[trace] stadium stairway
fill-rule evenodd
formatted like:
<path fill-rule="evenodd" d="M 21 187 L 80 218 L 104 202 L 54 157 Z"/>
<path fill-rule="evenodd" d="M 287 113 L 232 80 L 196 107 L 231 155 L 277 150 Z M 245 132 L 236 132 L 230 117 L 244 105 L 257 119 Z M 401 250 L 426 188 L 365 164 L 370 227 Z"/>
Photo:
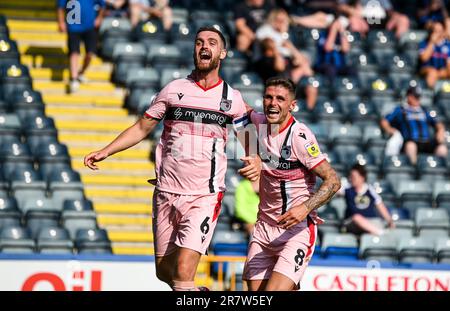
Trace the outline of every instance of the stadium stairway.
<path fill-rule="evenodd" d="M 109 82 L 113 64 L 103 62 L 100 58 L 95 58 L 86 74 L 89 82 L 81 85 L 80 90 L 74 94 L 67 94 L 66 89 L 69 76 L 66 40 L 66 34 L 58 33 L 55 10 L 55 0 L 22 0 L 0 3 L 0 14 L 7 16 L 11 39 L 16 40 L 20 50 L 22 63 L 30 68 L 34 88 L 42 93 L 46 107 L 46 114 L 54 118 L 59 134 L 59 140 L 67 145 L 72 159 L 72 167 L 81 174 L 86 196 L 93 201 L 100 227 L 107 229 L 115 254 L 153 254 L 151 226 L 151 199 L 153 188 L 145 180 L 154 176 L 153 165 L 149 160 L 150 142 L 146 141 L 99 164 L 100 170 L 94 172 L 84 167 L 83 162 L 84 155 L 105 145 L 124 129 L 135 122 L 136 116 L 129 116 L 127 110 L 122 108 L 125 92 Z"/>

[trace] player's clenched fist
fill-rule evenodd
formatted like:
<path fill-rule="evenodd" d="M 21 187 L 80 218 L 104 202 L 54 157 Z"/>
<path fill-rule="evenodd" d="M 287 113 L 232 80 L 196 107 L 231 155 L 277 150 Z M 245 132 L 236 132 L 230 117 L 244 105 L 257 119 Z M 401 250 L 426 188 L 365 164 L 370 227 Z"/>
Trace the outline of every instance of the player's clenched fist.
<path fill-rule="evenodd" d="M 103 160 L 107 158 L 108 156 L 107 152 L 103 151 L 94 151 L 96 152 L 92 152 L 86 156 L 85 155 L 84 161 L 84 165 L 88 167 L 93 170 L 98 170 L 98 166 L 95 163 Z"/>
<path fill-rule="evenodd" d="M 247 156 L 249 157 L 244 157 L 239 160 L 244 161 L 245 167 L 237 171 L 244 177 L 250 180 L 250 181 L 254 181 L 258 180 L 260 174 L 261 168 L 261 161 L 259 157 L 257 156 Z"/>
<path fill-rule="evenodd" d="M 283 229 L 288 229 L 304 220 L 310 212 L 304 204 L 301 204 L 290 209 L 284 214 L 280 216 L 277 220 L 279 225 L 281 225 Z"/>

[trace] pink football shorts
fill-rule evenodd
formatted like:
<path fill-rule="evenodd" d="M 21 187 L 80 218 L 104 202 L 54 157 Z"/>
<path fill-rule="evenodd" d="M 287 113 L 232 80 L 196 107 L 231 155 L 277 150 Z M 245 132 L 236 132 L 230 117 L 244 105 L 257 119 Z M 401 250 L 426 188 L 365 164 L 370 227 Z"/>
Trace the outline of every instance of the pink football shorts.
<path fill-rule="evenodd" d="M 209 245 L 214 231 L 221 208 L 221 201 L 223 197 L 223 192 L 201 195 L 185 195 L 166 192 L 155 190 L 153 198 L 153 227 L 155 254 L 156 257 L 162 257 L 170 254 L 175 251 L 177 246 L 194 250 L 205 255 Z"/>
<path fill-rule="evenodd" d="M 247 258 L 244 269 L 243 280 L 269 280 L 273 270 L 282 274 L 290 279 L 298 286 L 313 254 L 317 232 L 316 226 L 308 215 L 307 219 L 288 230 L 283 229 L 277 226 L 273 226 L 263 221 L 257 221 L 250 244 Z"/>

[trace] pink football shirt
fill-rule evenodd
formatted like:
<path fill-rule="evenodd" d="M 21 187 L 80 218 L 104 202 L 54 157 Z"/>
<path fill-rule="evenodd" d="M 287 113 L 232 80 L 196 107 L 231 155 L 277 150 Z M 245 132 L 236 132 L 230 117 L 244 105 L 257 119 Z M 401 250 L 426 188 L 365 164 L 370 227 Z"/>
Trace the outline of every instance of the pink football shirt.
<path fill-rule="evenodd" d="M 227 167 L 227 160 L 225 150 L 225 146 L 228 134 L 227 127 L 233 124 L 236 131 L 244 127 L 248 122 L 246 106 L 239 91 L 233 89 L 220 79 L 216 85 L 206 89 L 190 78 L 185 78 L 172 81 L 156 96 L 145 114 L 155 119 L 164 120 L 164 129 L 156 150 L 156 164 L 157 190 L 180 194 L 197 195 L 225 191 L 225 174 Z"/>
<path fill-rule="evenodd" d="M 313 193 L 316 180 L 316 175 L 310 171 L 327 158 L 321 153 L 315 136 L 307 126 L 291 117 L 286 127 L 282 129 L 276 135 L 275 126 L 267 124 L 265 115 L 261 113 L 251 112 L 251 121 L 256 127 L 260 143 L 259 154 L 263 162 L 260 183 L 260 201 L 258 218 L 274 226 L 278 225 L 276 219 L 294 206 L 298 205 L 310 198 Z M 316 223 L 322 223 L 321 219 L 317 217 L 317 212 L 313 211 L 309 214 Z"/>

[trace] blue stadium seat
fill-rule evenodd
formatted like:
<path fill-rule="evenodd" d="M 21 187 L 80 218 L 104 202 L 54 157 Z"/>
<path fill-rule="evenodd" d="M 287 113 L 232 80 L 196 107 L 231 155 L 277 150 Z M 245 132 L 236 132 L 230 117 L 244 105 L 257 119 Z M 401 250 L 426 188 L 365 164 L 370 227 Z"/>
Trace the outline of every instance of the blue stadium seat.
<path fill-rule="evenodd" d="M 397 198 L 404 204 L 407 202 L 421 202 L 424 204 L 429 204 L 431 207 L 432 190 L 430 186 L 426 181 L 406 180 L 397 180 L 395 190 Z"/>
<path fill-rule="evenodd" d="M 22 124 L 19 118 L 16 114 L 8 113 L 0 113 L 0 138 L 2 142 L 5 136 L 13 137 L 17 137 L 18 138 L 21 133 L 22 129 Z"/>
<path fill-rule="evenodd" d="M 350 120 L 352 124 L 357 125 L 364 129 L 369 126 L 376 127 L 377 125 L 378 117 L 376 109 L 373 103 L 369 101 L 360 101 L 351 103 L 347 112 L 347 119 Z"/>
<path fill-rule="evenodd" d="M 415 215 L 415 220 L 418 232 L 422 236 L 426 235 L 429 236 L 436 236 L 438 231 L 444 232 L 445 236 L 447 236 L 450 228 L 449 216 L 447 210 L 438 208 L 439 209 L 431 208 L 417 208 Z"/>
<path fill-rule="evenodd" d="M 72 254 L 73 252 L 74 244 L 71 240 L 68 231 L 63 228 L 52 226 L 54 227 L 44 227 L 38 232 L 36 240 L 37 240 L 36 247 L 38 252 L 42 254 Z"/>
<path fill-rule="evenodd" d="M 141 107 L 143 111 L 143 106 L 145 105 L 149 107 L 151 102 L 155 96 L 158 92 L 156 89 L 148 88 L 145 89 L 132 89 L 126 99 L 126 107 L 132 112 L 137 114 L 137 113 L 142 110 L 140 109 Z"/>
<path fill-rule="evenodd" d="M 153 44 L 163 44 L 167 42 L 168 38 L 167 34 L 163 28 L 162 21 L 158 19 L 149 19 L 151 20 L 143 21 L 139 22 L 133 30 L 133 35 L 135 40 L 143 44 L 148 48 Z"/>
<path fill-rule="evenodd" d="M 450 211 L 450 182 L 437 180 L 434 184 L 433 187 L 433 196 L 434 200 L 437 204 L 437 206 L 447 206 L 448 211 Z"/>
<path fill-rule="evenodd" d="M 325 220 L 325 222 L 319 226 L 318 227 L 319 232 L 320 230 L 320 234 L 322 237 L 324 233 L 331 232 L 337 233 L 340 231 L 341 221 L 337 212 L 336 209 L 329 205 L 325 205 L 320 208 L 319 208 L 318 212 L 321 218 Z"/>
<path fill-rule="evenodd" d="M 6 36 L 2 36 L 4 37 L 0 37 L 0 65 L 18 64 L 20 59 L 20 55 L 17 47 L 17 43 L 15 41 L 11 40 Z"/>
<path fill-rule="evenodd" d="M 367 39 L 367 41 L 369 45 L 370 50 L 378 49 L 385 50 L 394 50 L 396 47 L 396 43 L 397 41 L 393 32 L 387 30 L 375 29 L 374 30 L 370 30 Z"/>
<path fill-rule="evenodd" d="M 112 254 L 111 244 L 107 234 L 106 230 L 102 229 L 81 229 L 76 232 L 75 245 L 79 254 Z"/>
<path fill-rule="evenodd" d="M 417 164 L 418 172 L 420 179 L 432 183 L 439 179 L 440 180 L 444 180 L 448 178 L 446 176 L 447 172 L 446 162 L 445 158 L 441 158 L 433 155 L 422 155 L 424 154 L 418 156 L 418 160 Z"/>
<path fill-rule="evenodd" d="M 17 203 L 15 199 L 13 197 L 1 196 L 0 199 L 0 230 L 2 227 L 11 226 L 20 226 L 21 216 L 22 216 L 20 211 L 17 207 Z"/>
<path fill-rule="evenodd" d="M 78 230 L 83 229 L 96 229 L 97 227 L 96 214 L 92 207 L 92 202 L 88 201 L 84 199 L 69 199 L 64 201 L 63 206 L 63 210 L 61 218 L 61 221 L 64 227 L 69 231 L 70 235 L 73 239 L 75 238 Z"/>
<path fill-rule="evenodd" d="M 126 72 L 126 76 L 125 83 L 126 87 L 132 90 L 138 89 L 159 88 L 160 86 L 160 76 L 157 70 L 153 68 L 131 68 Z"/>
<path fill-rule="evenodd" d="M 237 89 L 241 91 L 258 91 L 262 93 L 264 87 L 263 82 L 261 79 L 256 73 L 252 72 L 247 72 L 235 77 L 233 81 L 231 81 L 232 86 Z"/>
<path fill-rule="evenodd" d="M 327 259 L 344 260 L 356 260 L 358 255 L 358 244 L 356 238 L 353 234 L 347 234 L 331 233 L 331 232 L 325 234 L 322 240 L 321 248 L 323 257 Z"/>
<path fill-rule="evenodd" d="M 170 82 L 176 79 L 186 78 L 191 72 L 191 70 L 185 69 L 173 69 L 167 68 L 169 69 L 163 69 L 161 73 L 160 83 L 162 87 L 166 85 Z"/>
<path fill-rule="evenodd" d="M 32 114 L 40 114 L 38 113 L 44 114 L 45 107 L 43 102 L 41 93 L 37 91 L 31 90 L 25 89 L 27 90 L 20 90 L 11 94 L 11 98 L 8 100 L 10 109 L 14 111 L 18 115 L 20 119 L 24 119 L 28 116 Z"/>
<path fill-rule="evenodd" d="M 443 238 L 439 238 L 436 240 L 435 247 L 435 251 L 438 264 L 439 263 L 441 263 L 450 264 L 450 238 L 448 237 L 444 237 Z"/>
<path fill-rule="evenodd" d="M 0 65 L 0 93 L 3 99 L 9 99 L 17 91 L 30 89 L 32 88 L 31 81 L 28 68 L 26 66 L 18 64 L 12 64 L 8 65 Z"/>
<path fill-rule="evenodd" d="M 125 18 L 115 17 L 108 17 L 104 18 L 100 27 L 99 34 L 101 39 L 100 42 L 101 46 L 100 50 L 102 55 L 107 59 L 111 59 L 115 44 L 121 42 L 127 42 L 131 40 L 132 32 L 131 33 L 132 27 L 129 19 Z"/>
<path fill-rule="evenodd" d="M 338 124 L 342 122 L 343 118 L 343 114 L 342 109 L 339 102 L 330 101 L 318 101 L 315 106 L 313 112 L 313 116 L 315 116 L 315 121 L 328 124 L 336 123 Z"/>
<path fill-rule="evenodd" d="M 23 210 L 25 222 L 33 238 L 36 238 L 41 228 L 46 227 L 58 226 L 60 218 L 60 209 L 56 208 L 53 204 L 51 200 L 43 198 L 33 198 L 30 195 L 28 200 L 26 198 Z"/>
<path fill-rule="evenodd" d="M 360 127 L 354 125 L 350 126 L 342 124 L 334 124 L 329 127 L 330 133 L 329 137 L 331 144 L 336 145 L 359 145 L 361 141 L 362 137 L 362 133 Z"/>
<path fill-rule="evenodd" d="M 377 236 L 369 234 L 363 234 L 360 239 L 360 244 L 359 253 L 361 258 L 365 260 L 374 260 L 384 262 L 393 262 L 397 261 L 396 241 L 392 238 L 388 236 Z"/>
<path fill-rule="evenodd" d="M 336 98 L 345 101 L 353 101 L 358 100 L 362 94 L 362 88 L 359 83 L 358 79 L 353 77 L 339 77 L 334 80 L 333 84 L 333 88 L 334 92 Z"/>
<path fill-rule="evenodd" d="M 397 184 L 399 179 L 413 179 L 415 172 L 414 168 L 410 164 L 409 159 L 405 155 L 401 154 L 402 155 L 385 157 L 383 163 L 383 167 L 382 167 L 384 175 L 386 179 L 395 179 Z"/>
<path fill-rule="evenodd" d="M 146 58 L 146 64 L 154 68 L 160 72 L 164 69 L 170 68 L 177 69 L 182 65 L 182 61 L 183 55 L 176 45 L 158 44 L 153 44 L 148 48 L 148 52 Z"/>
<path fill-rule="evenodd" d="M 401 238 L 398 245 L 399 259 L 401 263 L 431 263 L 433 260 L 434 251 L 434 247 L 433 242 L 429 238 L 411 237 L 405 237 Z"/>
<path fill-rule="evenodd" d="M 144 66 L 145 62 L 146 54 L 146 50 L 145 46 L 141 43 L 136 43 L 128 42 L 124 43 L 120 42 L 114 46 L 113 55 L 112 55 L 114 64 L 115 64 L 113 75 L 113 81 L 124 85 L 126 77 L 126 73 L 132 68 L 140 68 Z"/>
<path fill-rule="evenodd" d="M 0 229 L 0 252 L 5 253 L 9 253 L 26 254 L 33 253 L 35 248 L 35 244 L 30 235 L 27 229 L 19 226 L 8 226 Z"/>
<path fill-rule="evenodd" d="M 57 130 L 56 130 L 53 118 L 42 115 L 32 115 L 25 118 L 24 123 L 23 121 L 24 127 L 24 131 L 26 136 L 37 135 L 52 135 L 57 136 Z"/>

